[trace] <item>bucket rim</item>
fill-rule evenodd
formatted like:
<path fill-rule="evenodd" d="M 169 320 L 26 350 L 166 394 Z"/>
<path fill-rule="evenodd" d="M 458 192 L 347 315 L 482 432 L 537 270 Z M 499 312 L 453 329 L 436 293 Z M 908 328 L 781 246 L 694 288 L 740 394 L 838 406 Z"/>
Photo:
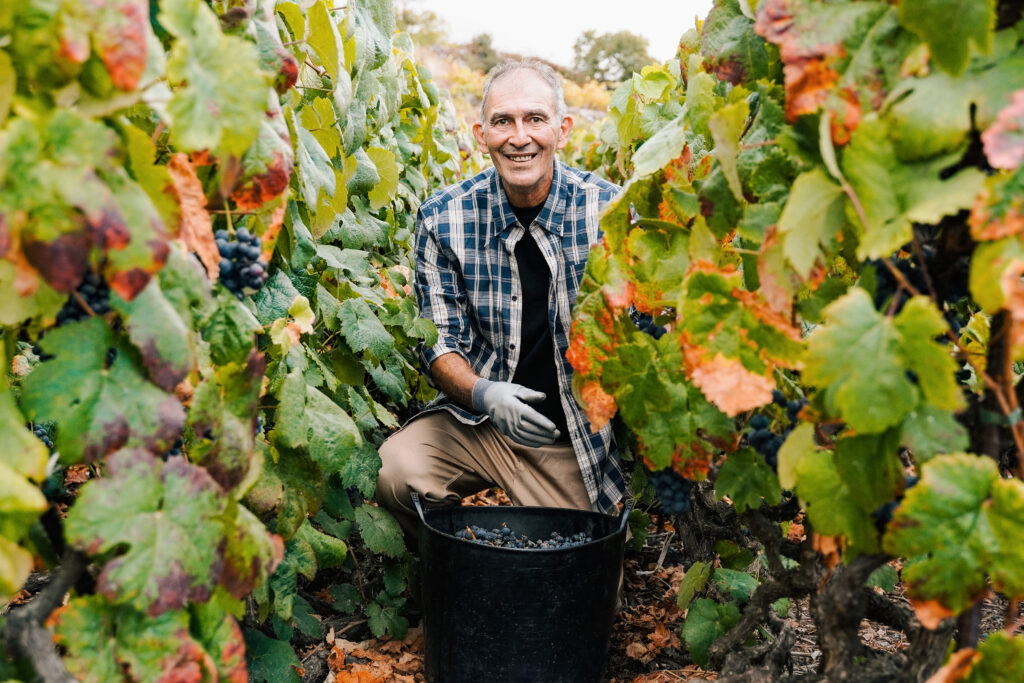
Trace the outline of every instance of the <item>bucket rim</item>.
<path fill-rule="evenodd" d="M 487 544 L 459 538 L 430 525 L 426 518 L 433 513 L 442 513 L 447 510 L 455 509 L 502 510 L 528 510 L 532 512 L 547 512 L 579 514 L 613 520 L 613 516 L 591 510 L 545 506 L 496 506 L 490 507 L 457 505 L 441 507 L 431 510 L 424 510 L 416 492 L 412 492 L 411 496 L 418 514 L 421 528 L 444 539 L 467 544 L 472 548 L 478 548 L 484 550 L 515 553 L 548 554 L 566 552 L 597 545 L 620 536 L 624 537 L 629 517 L 634 501 L 627 499 L 619 518 L 620 523 L 613 531 L 585 543 L 557 548 L 511 548 Z"/>

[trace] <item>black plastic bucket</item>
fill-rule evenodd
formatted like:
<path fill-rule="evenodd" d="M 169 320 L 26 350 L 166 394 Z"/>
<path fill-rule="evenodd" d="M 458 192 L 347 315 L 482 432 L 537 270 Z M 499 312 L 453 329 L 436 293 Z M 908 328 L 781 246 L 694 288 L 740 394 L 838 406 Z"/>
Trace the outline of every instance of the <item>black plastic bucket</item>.
<path fill-rule="evenodd" d="M 630 503 L 619 518 L 588 511 L 541 507 L 447 507 L 424 510 L 415 492 L 412 499 L 423 523 L 419 530 L 426 677 L 432 683 L 595 683 L 600 677 L 614 617 Z M 488 546 L 455 538 L 455 531 L 474 525 L 493 530 L 504 523 L 516 533 L 534 539 L 548 538 L 554 530 L 565 536 L 585 531 L 595 540 L 575 547 L 552 549 L 514 549 Z"/>

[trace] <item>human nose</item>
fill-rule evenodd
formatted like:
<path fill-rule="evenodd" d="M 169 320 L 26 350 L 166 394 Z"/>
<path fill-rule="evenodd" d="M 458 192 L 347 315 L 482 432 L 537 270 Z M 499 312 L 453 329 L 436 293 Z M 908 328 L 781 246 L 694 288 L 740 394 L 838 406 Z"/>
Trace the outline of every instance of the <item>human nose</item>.
<path fill-rule="evenodd" d="M 523 121 L 518 119 L 515 123 L 515 127 L 509 141 L 513 145 L 519 147 L 524 146 L 530 143 L 530 139 Z"/>

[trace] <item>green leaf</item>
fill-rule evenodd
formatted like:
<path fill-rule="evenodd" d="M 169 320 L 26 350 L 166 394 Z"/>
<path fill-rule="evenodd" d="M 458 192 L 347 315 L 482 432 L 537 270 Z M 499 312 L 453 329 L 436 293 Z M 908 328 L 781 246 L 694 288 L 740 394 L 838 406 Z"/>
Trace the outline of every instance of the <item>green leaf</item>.
<path fill-rule="evenodd" d="M 23 386 L 22 405 L 28 417 L 34 421 L 58 421 L 60 425 L 55 445 L 66 462 L 76 462 L 83 457 L 91 461 L 123 446 L 141 446 L 156 452 L 165 452 L 180 435 L 185 416 L 183 408 L 173 395 L 165 393 L 145 380 L 127 349 L 118 349 L 111 368 L 106 368 L 107 351 L 114 346 L 112 333 L 100 317 L 54 329 L 39 344 L 55 358 L 41 363 L 26 379 Z"/>
<path fill-rule="evenodd" d="M 908 558 L 902 573 L 911 594 L 922 600 L 934 599 L 958 613 L 972 605 L 988 588 L 987 575 L 993 588 L 1011 597 L 1024 595 L 1024 553 L 1013 532 L 1024 520 L 1024 482 L 1000 479 L 997 465 L 993 459 L 964 454 L 938 456 L 922 466 L 921 481 L 909 490 L 890 523 L 884 540 L 886 551 Z"/>
<path fill-rule="evenodd" d="M 333 601 L 330 605 L 337 611 L 344 614 L 350 614 L 358 607 L 362 600 L 357 588 L 351 584 L 338 584 L 333 586 L 329 589 L 329 593 Z"/>
<path fill-rule="evenodd" d="M 34 568 L 34 555 L 30 553 L 5 537 L 0 535 L 0 602 L 5 602 L 20 591 Z"/>
<path fill-rule="evenodd" d="M 39 489 L 4 463 L 0 461 L 0 530 L 0 534 L 14 541 L 20 541 L 35 521 L 47 508 L 47 501 Z"/>
<path fill-rule="evenodd" d="M 371 147 L 366 151 L 377 170 L 380 181 L 368 194 L 371 209 L 376 211 L 388 205 L 397 192 L 399 180 L 399 167 L 396 161 L 394 153 L 389 149 L 378 147 Z"/>
<path fill-rule="evenodd" d="M 833 459 L 836 471 L 853 498 L 864 511 L 869 513 L 882 504 L 894 499 L 904 486 L 904 473 L 902 464 L 898 456 L 898 430 L 891 430 L 882 434 L 862 434 L 842 437 L 836 441 Z"/>
<path fill-rule="evenodd" d="M 356 521 L 359 526 L 360 533 L 367 547 L 371 552 L 384 554 L 390 557 L 398 557 L 406 552 L 401 529 L 392 515 L 382 508 L 369 505 L 362 505 L 355 510 Z"/>
<path fill-rule="evenodd" d="M 814 452 L 816 448 L 815 443 L 815 429 L 812 423 L 801 422 L 792 431 L 779 449 L 778 458 L 778 477 L 781 487 L 787 490 L 791 490 L 795 488 L 797 480 L 797 474 L 800 462 L 805 456 Z"/>
<path fill-rule="evenodd" d="M 377 477 L 381 466 L 381 459 L 377 449 L 371 443 L 364 441 L 360 446 L 349 453 L 341 472 L 342 479 L 346 486 L 356 486 L 365 498 L 371 498 L 376 488 Z"/>
<path fill-rule="evenodd" d="M 964 401 L 959 385 L 954 377 L 959 367 L 946 347 L 933 340 L 947 331 L 949 325 L 928 296 L 918 296 L 910 299 L 894 321 L 894 325 L 901 338 L 902 353 L 905 366 L 915 373 L 919 385 L 926 401 L 940 409 L 956 411 L 963 407 Z"/>
<path fill-rule="evenodd" d="M 907 416 L 901 428 L 901 444 L 910 450 L 918 464 L 922 464 L 938 454 L 948 454 L 963 451 L 969 446 L 969 436 L 964 426 L 959 423 L 952 412 L 938 409 L 926 404 L 911 411 Z"/>
<path fill-rule="evenodd" d="M 774 80 L 779 75 L 780 65 L 777 50 L 753 31 L 753 22 L 745 16 L 742 11 L 749 0 L 729 0 L 714 4 L 701 29 L 701 55 L 705 56 L 708 71 L 733 84 L 750 84 L 760 79 Z"/>
<path fill-rule="evenodd" d="M 708 119 L 708 125 L 714 141 L 714 154 L 720 164 L 731 191 L 738 202 L 745 201 L 737 167 L 737 158 L 740 152 L 739 141 L 744 129 L 749 112 L 749 106 L 746 101 L 742 100 L 725 106 L 715 111 Z"/>
<path fill-rule="evenodd" d="M 979 52 L 988 53 L 991 49 L 996 20 L 996 0 L 905 0 L 897 7 L 900 24 L 918 36 L 930 49 L 931 58 L 939 68 L 953 75 L 959 75 L 965 70 L 969 62 L 972 44 Z"/>
<path fill-rule="evenodd" d="M 360 298 L 354 298 L 342 302 L 339 315 L 342 331 L 351 349 L 357 352 L 367 350 L 377 358 L 382 359 L 388 356 L 395 345 L 395 341 L 393 337 L 386 329 L 365 300 Z"/>
<path fill-rule="evenodd" d="M 159 281 L 153 278 L 143 291 L 129 303 L 114 295 L 111 302 L 114 308 L 125 316 L 129 338 L 139 351 L 150 378 L 159 386 L 170 392 L 195 368 L 196 359 L 191 336 L 188 327 L 168 300 L 163 296 Z"/>
<path fill-rule="evenodd" d="M 247 595 L 257 586 L 265 582 L 281 561 L 284 549 L 283 543 L 280 537 L 269 532 L 260 520 L 245 507 L 232 501 L 227 510 L 235 510 L 234 520 L 229 518 L 225 525 L 224 566 L 219 581 L 229 593 L 240 600 Z"/>
<path fill-rule="evenodd" d="M 899 575 L 895 568 L 889 564 L 885 564 L 873 571 L 867 580 L 865 585 L 869 587 L 878 587 L 887 593 L 893 590 L 899 582 Z"/>
<path fill-rule="evenodd" d="M 755 577 L 743 571 L 720 568 L 714 570 L 713 577 L 719 591 L 741 605 L 747 602 L 760 583 Z"/>
<path fill-rule="evenodd" d="M 729 569 L 738 570 L 746 569 L 754 560 L 754 555 L 749 549 L 738 546 L 735 542 L 724 539 L 721 539 L 714 544 L 714 550 L 718 555 L 722 566 Z"/>
<path fill-rule="evenodd" d="M 6 52 L 0 51 L 0 128 L 2 128 L 7 118 L 15 94 L 17 82 L 17 75 L 10 57 Z"/>
<path fill-rule="evenodd" d="M 878 545 L 877 534 L 870 516 L 841 477 L 829 452 L 817 451 L 805 454 L 798 464 L 796 489 L 815 531 L 823 535 L 842 535 L 848 539 L 847 549 L 852 555 L 876 552 Z"/>
<path fill-rule="evenodd" d="M 318 199 L 322 190 L 330 197 L 337 191 L 337 183 L 332 162 L 317 139 L 304 127 L 294 120 L 293 125 L 297 133 L 296 146 L 296 158 L 299 174 L 299 184 L 303 199 L 308 207 L 312 210 L 318 207 Z"/>
<path fill-rule="evenodd" d="M 683 627 L 683 636 L 691 655 L 696 663 L 703 667 L 708 667 L 707 651 L 714 642 L 739 622 L 740 614 L 737 605 L 733 603 L 720 604 L 708 599 L 699 599 L 693 603 L 688 612 Z"/>
<path fill-rule="evenodd" d="M 296 671 L 301 670 L 301 663 L 289 643 L 271 638 L 254 629 L 246 628 L 244 632 L 245 645 L 250 677 L 253 683 L 301 683 L 302 679 Z"/>
<path fill-rule="evenodd" d="M 102 683 L 124 679 L 124 672 L 129 671 L 135 680 L 181 679 L 186 680 L 204 670 L 212 663 L 224 661 L 219 652 L 213 657 L 191 636 L 189 614 L 184 611 L 170 611 L 157 615 L 149 615 L 125 606 L 112 605 L 100 596 L 74 597 L 69 605 L 55 615 L 54 640 L 68 650 L 62 660 L 75 679 L 89 683 Z M 239 648 L 241 643 L 235 642 L 234 647 Z"/>
<path fill-rule="evenodd" d="M 404 638 L 408 628 L 408 621 L 403 614 L 404 598 L 394 598 L 383 594 L 378 596 L 367 606 L 366 611 L 369 626 L 375 637 L 381 638 L 388 633 L 392 638 L 399 639 Z"/>
<path fill-rule="evenodd" d="M 855 288 L 826 308 L 827 324 L 816 329 L 809 338 L 803 378 L 810 384 L 822 388 L 825 404 L 831 415 L 841 416 L 855 431 L 878 432 L 901 423 L 903 419 L 917 404 L 917 391 L 906 375 L 900 339 L 892 323 L 874 308 L 871 298 L 863 289 Z M 865 373 L 863 368 L 871 368 L 871 373 Z"/>
<path fill-rule="evenodd" d="M 677 599 L 677 604 L 680 610 L 684 611 L 688 609 L 694 597 L 704 589 L 712 573 L 712 567 L 705 563 L 698 561 L 693 563 L 684 575 L 679 587 Z"/>
<path fill-rule="evenodd" d="M 315 388 L 307 387 L 304 414 L 304 420 L 308 430 L 307 439 L 310 457 L 327 473 L 340 470 L 349 456 L 349 452 L 360 444 L 362 440 L 359 430 L 352 418 L 333 401 Z"/>
<path fill-rule="evenodd" d="M 638 179 L 660 170 L 670 162 L 681 154 L 686 142 L 685 120 L 681 116 L 662 128 L 638 148 L 632 159 L 634 170 L 634 179 Z"/>
<path fill-rule="evenodd" d="M 291 537 L 309 513 L 314 514 L 322 504 L 324 495 L 323 472 L 304 453 L 289 451 L 280 454 L 270 450 L 264 460 L 261 476 L 245 498 L 245 503 L 264 519 L 273 519 L 266 527 L 286 538 Z"/>
<path fill-rule="evenodd" d="M 801 173 L 796 179 L 778 222 L 780 233 L 783 237 L 783 249 L 786 257 L 805 281 L 815 264 L 822 255 L 819 245 L 829 246 L 841 232 L 845 221 L 844 216 L 845 198 L 841 188 L 833 182 L 821 168 Z"/>
<path fill-rule="evenodd" d="M 222 35 L 218 18 L 207 5 L 199 0 L 183 0 L 179 2 L 162 4 L 159 22 L 176 38 L 167 61 L 167 77 L 173 87 L 173 95 L 166 108 L 172 122 L 172 138 L 180 148 L 188 151 L 219 150 L 240 157 L 258 135 L 266 106 L 270 80 L 268 75 L 260 69 L 258 52 L 255 45 L 239 37 Z"/>
<path fill-rule="evenodd" d="M 204 320 L 201 328 L 204 341 L 208 342 L 212 359 L 217 364 L 242 361 L 248 356 L 254 345 L 254 334 L 262 330 L 260 323 L 247 308 L 232 295 L 225 291 L 219 291 L 216 300 L 216 307 L 211 312 L 208 318 Z"/>
<path fill-rule="evenodd" d="M 192 606 L 192 635 L 213 658 L 219 678 L 223 681 L 244 680 L 248 674 L 245 655 L 245 643 L 239 623 L 219 605 L 216 600 Z"/>
<path fill-rule="evenodd" d="M 318 570 L 341 566 L 347 557 L 348 549 L 344 541 L 333 537 L 318 530 L 311 525 L 308 520 L 297 531 L 297 537 L 309 544 L 315 555 Z"/>
<path fill-rule="evenodd" d="M 0 441 L 0 463 L 22 477 L 38 481 L 45 479 L 45 470 L 49 454 L 45 445 L 25 425 L 25 420 L 9 391 L 3 389 L 0 393 L 0 433 L 4 434 L 4 438 Z"/>
<path fill-rule="evenodd" d="M 721 468 L 715 484 L 716 493 L 720 496 L 728 496 L 738 512 L 742 513 L 747 509 L 756 509 L 760 507 L 762 498 L 770 505 L 776 505 L 781 499 L 781 489 L 776 475 L 768 466 L 762 456 L 752 449 L 744 448 L 730 454 Z"/>
<path fill-rule="evenodd" d="M 225 505 L 222 491 L 205 470 L 189 463 L 183 458 L 173 458 L 162 464 L 149 453 L 138 450 L 122 450 L 109 457 L 104 478 L 88 481 L 66 519 L 66 535 L 71 544 L 92 555 L 100 555 L 122 547 L 128 547 L 123 553 L 106 561 L 98 578 L 98 591 L 115 602 L 125 603 L 154 616 L 183 606 L 188 601 L 202 601 L 208 598 L 219 577 L 215 572 L 221 561 L 223 530 L 219 520 Z"/>
<path fill-rule="evenodd" d="M 305 42 L 314 50 L 332 81 L 336 82 L 341 65 L 339 47 L 340 39 L 337 28 L 331 16 L 326 2 L 319 0 L 307 9 L 306 15 L 308 22 L 309 34 Z"/>
<path fill-rule="evenodd" d="M 1003 681 L 1024 680 L 1024 638 L 1013 636 L 1003 631 L 996 631 L 985 638 L 978 647 L 979 659 L 973 661 L 966 677 L 962 679 L 965 683 L 999 683 Z"/>

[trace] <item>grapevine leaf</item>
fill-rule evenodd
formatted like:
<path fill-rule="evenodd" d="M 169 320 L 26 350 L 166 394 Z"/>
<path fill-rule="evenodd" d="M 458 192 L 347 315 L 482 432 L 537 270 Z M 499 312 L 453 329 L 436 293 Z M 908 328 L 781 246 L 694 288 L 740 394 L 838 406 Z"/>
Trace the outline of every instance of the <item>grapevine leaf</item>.
<path fill-rule="evenodd" d="M 217 247 L 212 227 L 212 219 L 206 207 L 207 200 L 201 183 L 194 167 L 184 153 L 176 153 L 171 155 L 164 170 L 169 179 L 180 208 L 180 222 L 178 226 L 181 238 L 187 248 L 196 253 L 203 264 L 211 281 L 216 281 L 219 274 L 220 253 Z"/>
<path fill-rule="evenodd" d="M 923 160 L 961 149 L 973 129 L 984 130 L 995 121 L 998 114 L 1010 101 L 1012 93 L 1020 87 L 1019 75 L 1024 69 L 1024 46 L 994 63 L 990 60 L 977 60 L 958 78 L 938 70 L 923 78 L 908 78 L 901 82 L 889 96 L 893 103 L 887 117 L 890 121 L 892 138 L 898 156 L 904 160 Z M 1013 45 L 1017 42 L 1016 32 L 1005 31 Z"/>
<path fill-rule="evenodd" d="M 993 487 L 999 479 L 997 464 L 989 458 L 961 454 L 939 456 L 922 466 L 921 482 L 909 490 L 889 525 L 885 540 L 885 550 L 908 558 L 902 573 L 912 595 L 921 600 L 935 599 L 958 613 L 969 606 L 987 590 L 986 572 L 1002 575 L 1003 580 L 994 583 L 997 590 L 1004 590 L 1003 584 L 1013 588 L 1011 595 L 1017 595 L 1022 587 L 1020 574 L 1024 566 L 1019 545 L 1004 535 L 1014 524 L 1020 524 L 1022 508 L 1021 484 Z"/>
<path fill-rule="evenodd" d="M 799 175 L 794 182 L 789 198 L 784 207 L 778 223 L 779 231 L 783 238 L 783 253 L 805 281 L 815 264 L 822 255 L 820 245 L 826 247 L 832 243 L 842 230 L 844 223 L 844 198 L 840 187 L 833 182 L 823 170 L 815 169 Z"/>
<path fill-rule="evenodd" d="M 701 54 L 705 59 L 705 67 L 719 78 L 735 85 L 753 83 L 759 79 L 773 80 L 778 76 L 780 64 L 777 50 L 752 31 L 752 23 L 742 11 L 747 0 L 730 0 L 714 4 L 701 29 Z"/>
<path fill-rule="evenodd" d="M 877 535 L 869 513 L 863 509 L 845 481 L 841 478 L 830 453 L 821 450 L 805 454 L 798 463 L 796 489 L 816 533 L 828 536 L 841 535 L 846 536 L 848 549 L 855 553 L 872 553 L 878 550 Z"/>
<path fill-rule="evenodd" d="M 113 307 L 125 316 L 129 338 L 139 351 L 150 378 L 163 389 L 170 391 L 195 368 L 196 357 L 188 327 L 162 293 L 159 281 L 154 278 L 133 301 L 127 302 L 115 296 L 111 298 Z"/>
<path fill-rule="evenodd" d="M 105 368 L 108 351 L 113 345 L 113 335 L 102 319 L 92 319 L 51 330 L 40 344 L 54 359 L 41 364 L 27 377 L 23 386 L 22 405 L 28 417 L 35 421 L 59 421 L 56 445 L 66 462 L 76 462 L 82 458 L 93 460 L 124 446 L 142 446 L 156 452 L 164 452 L 181 433 L 185 417 L 183 408 L 173 395 L 165 393 L 145 380 L 127 348 L 117 349 L 111 368 Z"/>
<path fill-rule="evenodd" d="M 297 534 L 286 543 L 284 559 L 270 578 L 270 587 L 274 594 L 274 609 L 276 616 L 285 621 L 291 621 L 293 614 L 294 604 L 298 594 L 297 580 L 300 575 L 312 581 L 317 572 L 316 554 L 308 543 Z M 308 523 L 306 519 L 303 524 Z"/>
<path fill-rule="evenodd" d="M 399 557 L 405 553 L 405 549 L 402 531 L 394 517 L 387 511 L 379 507 L 368 505 L 362 505 L 355 510 L 355 520 L 359 527 L 360 533 L 367 547 L 371 552 L 384 554 L 389 557 Z"/>
<path fill-rule="evenodd" d="M 270 533 L 259 520 L 244 506 L 231 502 L 227 510 L 236 510 L 235 517 L 227 526 L 223 568 L 219 582 L 230 593 L 237 598 L 243 598 L 272 574 L 281 561 L 284 553 L 284 546 L 280 536 Z"/>
<path fill-rule="evenodd" d="M 20 591 L 33 570 L 34 564 L 34 559 L 32 554 L 4 536 L 0 536 L 0 601 L 6 604 L 9 599 Z"/>
<path fill-rule="evenodd" d="M 728 496 L 738 512 L 742 513 L 747 509 L 756 509 L 760 507 L 762 498 L 770 505 L 776 505 L 781 499 L 781 489 L 776 476 L 765 462 L 763 457 L 751 448 L 743 448 L 730 454 L 721 467 L 714 487 L 719 496 Z"/>
<path fill-rule="evenodd" d="M 306 40 L 308 45 L 312 47 L 332 81 L 336 81 L 340 66 L 339 37 L 337 28 L 330 15 L 327 5 L 323 0 L 318 0 L 307 11 L 306 17 L 308 22 L 309 34 Z"/>
<path fill-rule="evenodd" d="M 356 352 L 367 350 L 377 358 L 384 359 L 396 345 L 393 337 L 386 329 L 365 300 L 360 298 L 354 298 L 342 302 L 338 316 L 341 323 L 341 329 L 350 347 Z"/>
<path fill-rule="evenodd" d="M 746 101 L 738 101 L 719 109 L 709 117 L 708 124 L 714 143 L 714 153 L 728 182 L 729 187 L 737 201 L 744 201 L 743 189 L 741 184 L 737 167 L 737 158 L 739 154 L 739 141 L 744 129 L 749 112 L 749 106 Z"/>
<path fill-rule="evenodd" d="M 968 673 L 962 680 L 966 683 L 997 683 L 1001 681 L 1019 680 L 1024 679 L 1024 638 L 1011 636 L 1004 631 L 996 631 L 984 639 L 978 647 L 978 657 L 974 660 Z"/>
<path fill-rule="evenodd" d="M 380 182 L 369 192 L 368 197 L 371 209 L 376 211 L 388 205 L 390 201 L 394 198 L 398 188 L 399 178 L 399 167 L 392 151 L 385 148 L 373 147 L 366 151 L 374 164 L 380 177 Z"/>
<path fill-rule="evenodd" d="M 1003 288 L 1001 275 L 1008 271 L 1012 271 L 1012 267 L 1024 260 L 1024 246 L 1019 239 L 1005 238 L 997 241 L 983 242 L 978 245 L 971 260 L 969 285 L 972 296 L 986 313 L 993 314 L 1003 308 L 1007 301 L 1007 295 Z"/>
<path fill-rule="evenodd" d="M 181 611 L 169 611 L 155 617 L 150 617 L 129 607 L 112 605 L 100 596 L 87 596 L 74 599 L 54 615 L 54 640 L 68 650 L 63 660 L 71 673 L 79 680 L 96 683 L 123 679 L 125 670 L 136 680 L 154 680 L 162 676 L 193 680 L 201 677 L 209 664 L 205 650 L 190 635 L 188 613 Z"/>
<path fill-rule="evenodd" d="M 377 449 L 368 442 L 364 441 L 360 446 L 350 452 L 341 471 L 342 479 L 346 487 L 355 486 L 367 498 L 371 498 L 376 488 L 377 476 L 381 466 L 381 460 Z"/>
<path fill-rule="evenodd" d="M 13 67 L 10 56 L 6 52 L 0 51 L 0 128 L 2 128 L 7 118 L 16 89 L 17 81 L 17 75 Z"/>
<path fill-rule="evenodd" d="M 714 570 L 713 578 L 720 592 L 741 605 L 747 602 L 759 584 L 755 577 L 743 571 L 719 568 Z"/>
<path fill-rule="evenodd" d="M 911 297 L 894 321 L 894 326 L 901 337 L 901 348 L 905 366 L 914 372 L 925 399 L 935 407 L 950 411 L 957 411 L 963 407 L 963 397 L 955 377 L 958 366 L 946 348 L 933 340 L 947 330 L 947 324 L 942 315 L 927 296 Z"/>
<path fill-rule="evenodd" d="M 288 311 L 295 301 L 297 297 L 301 296 L 299 292 L 283 270 L 279 270 L 253 297 L 253 302 L 259 323 L 267 326 L 271 325 L 274 321 L 288 316 Z"/>
<path fill-rule="evenodd" d="M 368 625 L 375 636 L 381 639 L 385 634 L 389 634 L 396 639 L 404 639 L 408 626 L 408 620 L 403 614 L 402 608 L 405 603 L 405 598 L 388 596 L 383 592 L 367 606 L 366 611 L 368 618 Z"/>
<path fill-rule="evenodd" d="M 226 614 L 214 601 L 192 606 L 192 634 L 212 658 L 220 680 L 230 682 L 247 680 L 248 675 L 244 639 L 238 623 L 230 614 Z"/>
<path fill-rule="evenodd" d="M 996 19 L 996 0 L 905 0 L 899 6 L 898 14 L 901 25 L 917 35 L 930 49 L 931 58 L 939 68 L 953 75 L 960 75 L 969 63 L 971 43 L 979 52 L 988 53 L 991 49 Z"/>
<path fill-rule="evenodd" d="M 352 418 L 333 401 L 315 388 L 307 387 L 306 396 L 305 414 L 309 432 L 308 439 L 310 457 L 327 473 L 341 470 L 352 449 L 359 445 L 362 439 L 358 428 Z"/>
<path fill-rule="evenodd" d="M 1000 111 L 995 122 L 982 135 L 985 153 L 991 167 L 1012 170 L 1021 166 L 1024 161 L 1024 90 L 1016 90 L 1013 95 L 1011 102 L 1006 108 Z"/>
<path fill-rule="evenodd" d="M 814 452 L 815 448 L 815 442 L 814 425 L 804 422 L 796 426 L 779 449 L 778 458 L 778 478 L 781 486 L 788 490 L 795 489 L 800 462 L 805 456 Z"/>
<path fill-rule="evenodd" d="M 212 357 L 215 363 L 222 364 L 245 359 L 254 345 L 254 333 L 262 329 L 260 323 L 246 307 L 225 291 L 220 291 L 216 300 L 217 306 L 203 323 L 202 332 L 204 340 L 209 343 Z"/>
<path fill-rule="evenodd" d="M 890 430 L 880 435 L 870 434 L 848 436 L 837 440 L 833 459 L 836 471 L 853 498 L 865 512 L 871 512 L 880 505 L 894 499 L 904 486 L 903 466 L 898 457 L 898 431 Z"/>
<path fill-rule="evenodd" d="M 0 442 L 0 464 L 8 467 L 22 477 L 38 481 L 44 479 L 48 454 L 46 446 L 30 430 L 25 428 L 25 420 L 9 391 L 3 389 L 0 393 L 0 433 L 4 434 L 4 438 Z"/>
<path fill-rule="evenodd" d="M 734 603 L 720 604 L 708 599 L 698 599 L 689 608 L 682 632 L 689 651 L 695 662 L 704 667 L 708 666 L 707 652 L 713 643 L 739 622 L 740 616 L 738 606 Z"/>
<path fill-rule="evenodd" d="M 278 452 L 271 450 L 265 454 L 261 476 L 245 498 L 246 505 L 250 507 L 263 519 L 274 519 L 266 525 L 275 533 L 289 539 L 308 514 L 312 514 L 322 505 L 324 494 L 323 472 L 303 453 L 291 451 Z"/>
<path fill-rule="evenodd" d="M 318 198 L 322 190 L 328 195 L 334 195 L 337 189 L 335 174 L 330 158 L 313 135 L 297 122 L 293 120 L 293 125 L 297 133 L 296 148 L 296 157 L 299 176 L 299 183 L 302 196 L 308 207 L 318 207 Z"/>
<path fill-rule="evenodd" d="M 312 526 L 308 520 L 298 529 L 297 536 L 309 544 L 315 555 L 318 569 L 338 567 L 344 562 L 348 552 L 348 548 L 344 541 L 324 533 Z"/>
<path fill-rule="evenodd" d="M 899 582 L 899 576 L 894 567 L 890 564 L 885 564 L 873 571 L 864 584 L 869 587 L 876 587 L 887 593 L 892 591 Z"/>
<path fill-rule="evenodd" d="M 297 671 L 302 669 L 300 661 L 289 643 L 271 638 L 254 629 L 246 628 L 244 632 L 245 644 L 251 679 L 254 683 L 302 683 Z"/>
<path fill-rule="evenodd" d="M 121 450 L 107 458 L 106 477 L 88 482 L 67 518 L 66 531 L 69 542 L 91 555 L 103 554 L 127 546 L 127 550 L 106 561 L 98 579 L 98 591 L 109 599 L 129 604 L 151 616 L 182 607 L 187 601 L 201 601 L 208 598 L 217 579 L 222 561 L 221 541 L 223 534 L 219 518 L 224 508 L 223 492 L 206 471 L 179 458 L 170 459 L 163 465 L 149 453 L 138 450 Z"/>
<path fill-rule="evenodd" d="M 40 515 L 47 509 L 47 501 L 39 489 L 4 462 L 0 461 L 0 530 L 0 534 L 16 542 L 21 539 Z"/>
<path fill-rule="evenodd" d="M 662 128 L 638 148 L 632 159 L 634 167 L 634 178 L 639 179 L 648 176 L 661 169 L 683 152 L 686 140 L 685 119 L 681 116 Z"/>
<path fill-rule="evenodd" d="M 812 333 L 809 339 L 803 377 L 812 385 L 821 387 L 826 406 L 831 414 L 842 416 L 855 431 L 878 432 L 899 424 L 918 402 L 917 391 L 906 375 L 901 352 L 900 338 L 890 321 L 875 309 L 870 297 L 863 289 L 856 288 L 827 307 L 825 312 L 829 322 Z M 862 372 L 865 367 L 873 368 L 871 373 Z"/>
<path fill-rule="evenodd" d="M 260 69 L 258 52 L 255 45 L 239 37 L 223 35 L 216 15 L 206 4 L 197 0 L 184 0 L 180 2 L 162 4 L 159 22 L 176 38 L 167 61 L 167 78 L 174 87 L 173 95 L 166 108 L 172 122 L 172 139 L 185 151 L 220 150 L 240 157 L 258 135 L 267 101 L 269 76 Z"/>
<path fill-rule="evenodd" d="M 922 464 L 938 454 L 948 454 L 965 450 L 969 444 L 969 436 L 964 426 L 959 423 L 951 412 L 938 409 L 926 404 L 911 411 L 907 416 L 901 428 L 901 444 L 911 451 L 917 463 Z"/>
<path fill-rule="evenodd" d="M 66 300 L 66 296 L 57 292 L 46 283 L 36 280 L 38 287 L 32 296 L 6 296 L 0 303 L 0 326 L 15 326 L 28 319 L 36 317 L 53 318 Z M 18 273 L 17 267 L 8 260 L 0 260 L 0 290 L 11 292 L 17 291 Z M 2 232 L 3 219 L 0 215 L 0 233 Z M 4 239 L 0 234 L 0 242 Z"/>
<path fill-rule="evenodd" d="M 872 117 L 865 120 L 855 132 L 842 160 L 843 172 L 860 201 L 867 222 L 858 253 L 861 258 L 878 258 L 888 256 L 912 238 L 911 222 L 936 223 L 944 216 L 970 207 L 984 180 L 984 174 L 976 169 L 966 169 L 946 180 L 941 179 L 943 171 L 957 160 L 951 157 L 941 157 L 912 165 L 901 163 L 897 157 L 886 125 L 879 119 Z"/>
<path fill-rule="evenodd" d="M 694 563 L 685 573 L 678 590 L 677 601 L 677 605 L 682 612 L 688 609 L 694 597 L 703 590 L 712 573 L 712 567 L 705 563 L 699 561 Z"/>
<path fill-rule="evenodd" d="M 261 124 L 259 133 L 255 141 L 242 158 L 242 176 L 233 188 L 231 196 L 240 210 L 257 210 L 287 190 L 294 166 L 294 154 L 287 125 L 279 105 L 272 99 L 272 104 Z"/>

